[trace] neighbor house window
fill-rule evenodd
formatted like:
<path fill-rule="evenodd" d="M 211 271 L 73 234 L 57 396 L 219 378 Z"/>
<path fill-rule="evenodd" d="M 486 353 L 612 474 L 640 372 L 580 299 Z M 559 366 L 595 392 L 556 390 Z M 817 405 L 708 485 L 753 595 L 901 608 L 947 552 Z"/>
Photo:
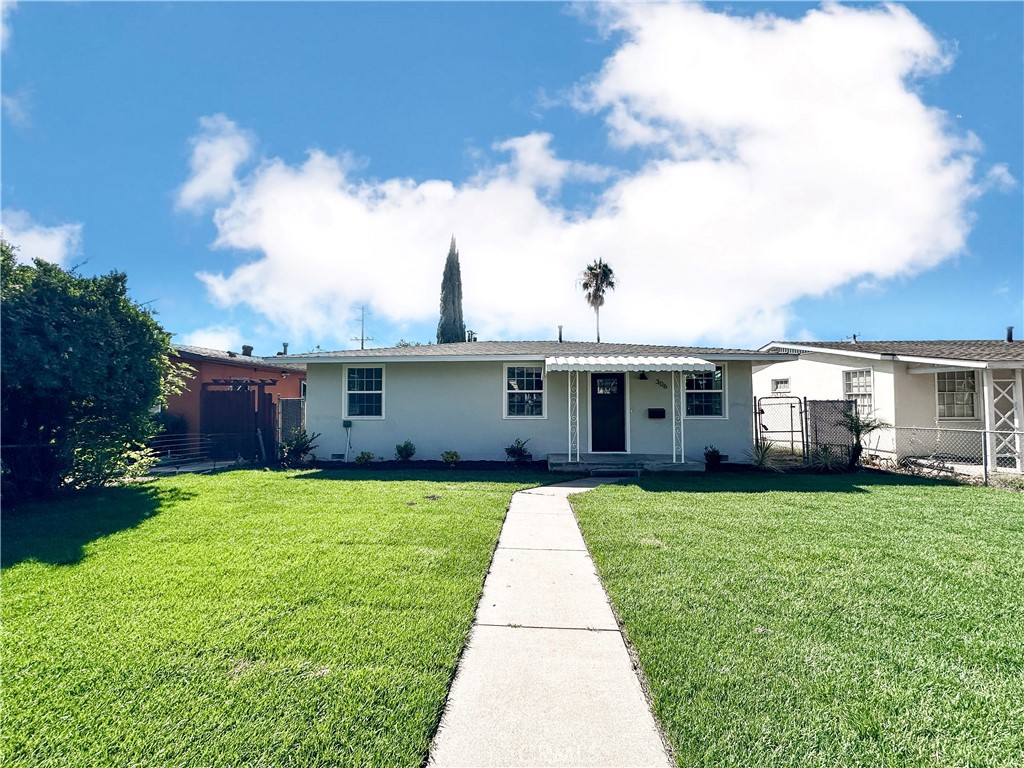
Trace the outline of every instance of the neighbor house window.
<path fill-rule="evenodd" d="M 685 386 L 686 392 L 686 416 L 691 417 L 724 417 L 724 366 L 716 366 L 714 371 L 706 371 L 687 374 Z"/>
<path fill-rule="evenodd" d="M 791 391 L 790 386 L 790 378 L 771 379 L 771 389 L 772 393 L 788 393 Z"/>
<path fill-rule="evenodd" d="M 383 417 L 383 367 L 349 367 L 346 373 L 345 414 L 350 417 Z"/>
<path fill-rule="evenodd" d="M 544 417 L 544 370 L 542 366 L 506 366 L 505 387 L 505 417 Z"/>
<path fill-rule="evenodd" d="M 937 395 L 937 415 L 939 419 L 976 418 L 976 375 L 974 370 L 936 373 Z"/>
<path fill-rule="evenodd" d="M 873 411 L 872 369 L 862 369 L 843 372 L 843 391 L 845 400 L 855 400 L 858 414 L 862 417 L 870 416 Z"/>

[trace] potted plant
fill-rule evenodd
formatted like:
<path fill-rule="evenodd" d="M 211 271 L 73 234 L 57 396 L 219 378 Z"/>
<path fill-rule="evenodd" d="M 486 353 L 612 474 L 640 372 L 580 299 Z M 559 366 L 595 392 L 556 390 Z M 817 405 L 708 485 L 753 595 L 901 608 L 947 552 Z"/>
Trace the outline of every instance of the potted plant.
<path fill-rule="evenodd" d="M 513 443 L 505 448 L 507 458 L 506 461 L 517 465 L 532 461 L 532 455 L 526 447 L 529 440 L 524 441 L 516 437 Z"/>
<path fill-rule="evenodd" d="M 719 449 L 713 445 L 709 445 L 704 448 L 705 469 L 710 472 L 719 470 L 721 468 L 722 460 L 722 455 Z"/>

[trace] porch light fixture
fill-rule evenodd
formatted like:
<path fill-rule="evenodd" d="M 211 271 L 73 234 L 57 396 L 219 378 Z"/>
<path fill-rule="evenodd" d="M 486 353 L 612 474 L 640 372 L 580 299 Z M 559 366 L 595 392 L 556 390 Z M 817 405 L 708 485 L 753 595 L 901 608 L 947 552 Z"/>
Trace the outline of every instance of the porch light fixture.
<path fill-rule="evenodd" d="M 642 381 L 647 381 L 648 377 L 646 371 L 641 371 L 639 374 L 638 379 Z"/>

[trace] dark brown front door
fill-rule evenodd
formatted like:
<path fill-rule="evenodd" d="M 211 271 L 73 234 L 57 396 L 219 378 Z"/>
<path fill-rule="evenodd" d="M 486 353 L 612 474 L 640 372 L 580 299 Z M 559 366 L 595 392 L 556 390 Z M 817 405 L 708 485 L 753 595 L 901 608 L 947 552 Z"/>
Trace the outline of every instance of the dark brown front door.
<path fill-rule="evenodd" d="M 626 448 L 625 409 L 625 375 L 621 373 L 592 373 L 591 378 L 591 410 L 592 452 L 624 452 Z"/>

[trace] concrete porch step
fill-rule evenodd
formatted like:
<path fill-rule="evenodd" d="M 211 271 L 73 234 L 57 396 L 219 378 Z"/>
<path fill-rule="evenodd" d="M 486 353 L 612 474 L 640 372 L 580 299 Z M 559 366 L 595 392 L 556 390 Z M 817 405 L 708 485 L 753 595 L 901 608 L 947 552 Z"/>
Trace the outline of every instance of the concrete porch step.
<path fill-rule="evenodd" d="M 685 472 L 704 471 L 704 463 L 695 461 L 673 462 L 671 455 L 649 454 L 624 454 L 618 455 L 596 454 L 581 454 L 578 461 L 570 461 L 568 454 L 548 454 L 548 471 L 557 472 L 587 473 L 595 477 L 634 477 L 651 472 Z"/>
<path fill-rule="evenodd" d="M 632 468 L 621 467 L 623 468 L 601 468 L 591 469 L 589 473 L 591 477 L 617 478 L 620 477 L 639 477 L 644 471 L 642 467 Z"/>

